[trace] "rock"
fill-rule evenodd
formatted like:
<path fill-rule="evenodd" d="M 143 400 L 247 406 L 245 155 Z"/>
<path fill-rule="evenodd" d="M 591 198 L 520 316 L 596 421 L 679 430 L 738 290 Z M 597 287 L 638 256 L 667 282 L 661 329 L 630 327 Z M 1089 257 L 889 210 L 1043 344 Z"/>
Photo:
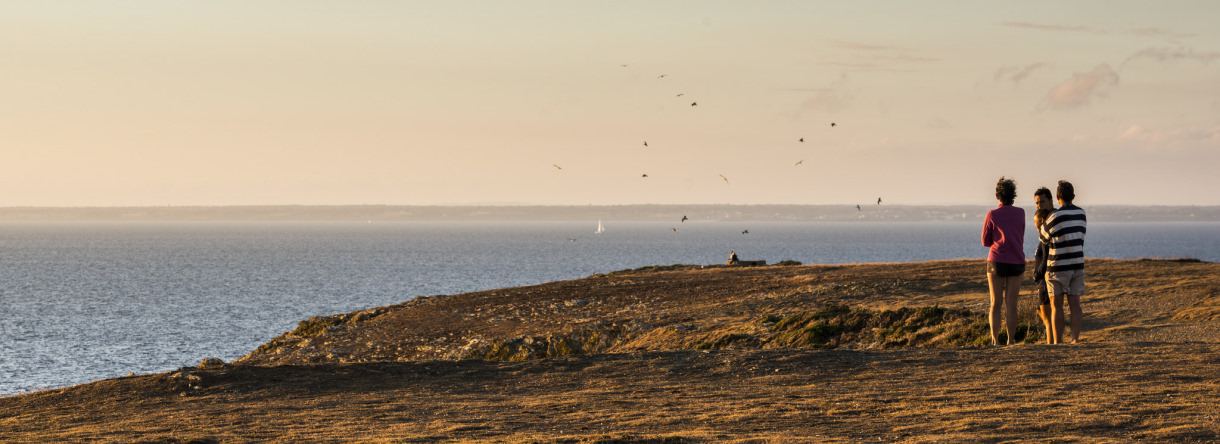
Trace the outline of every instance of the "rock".
<path fill-rule="evenodd" d="M 219 368 L 225 365 L 224 361 L 218 358 L 213 357 L 209 357 L 202 360 L 202 361 L 198 367 L 201 368 Z"/>

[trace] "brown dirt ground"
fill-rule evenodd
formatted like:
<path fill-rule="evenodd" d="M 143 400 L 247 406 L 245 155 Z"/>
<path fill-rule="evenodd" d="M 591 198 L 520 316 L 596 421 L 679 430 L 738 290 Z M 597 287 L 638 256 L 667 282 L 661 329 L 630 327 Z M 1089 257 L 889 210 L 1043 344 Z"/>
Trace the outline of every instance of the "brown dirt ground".
<path fill-rule="evenodd" d="M 937 305 L 984 311 L 987 288 L 981 260 L 892 264 L 642 270 L 532 286 L 431 298 L 329 318 L 284 335 L 241 360 L 227 365 L 113 379 L 66 388 L 0 398 L 0 442 L 98 441 L 103 442 L 792 442 L 1215 441 L 1220 437 L 1220 265 L 1190 261 L 1090 259 L 1082 344 L 1070 346 L 1024 344 L 1006 347 L 885 347 L 856 343 L 832 349 L 735 346 L 696 351 L 691 345 L 724 333 L 766 334 L 760 319 L 816 310 L 828 302 L 873 309 Z M 599 343 L 598 353 L 520 361 L 456 360 L 474 344 L 593 331 L 619 335 Z M 1024 315 L 1029 316 L 1029 281 L 1023 293 Z"/>

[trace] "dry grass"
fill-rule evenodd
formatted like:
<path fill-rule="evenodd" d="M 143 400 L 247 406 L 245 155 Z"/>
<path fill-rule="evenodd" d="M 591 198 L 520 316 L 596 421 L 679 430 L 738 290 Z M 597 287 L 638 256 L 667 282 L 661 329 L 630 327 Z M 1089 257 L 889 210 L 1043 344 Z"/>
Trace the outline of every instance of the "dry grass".
<path fill-rule="evenodd" d="M 1167 261 L 1091 261 L 1083 343 L 1075 346 L 1019 345 L 1007 347 L 771 348 L 710 349 L 666 348 L 706 334 L 736 328 L 759 337 L 805 328 L 830 304 L 872 316 L 907 309 L 906 326 L 924 306 L 980 312 L 986 304 L 986 287 L 976 260 L 914 264 L 872 264 L 838 267 L 803 266 L 643 272 L 457 296 L 390 308 L 361 322 L 343 317 L 343 329 L 328 328 L 308 339 L 282 338 L 287 351 L 265 355 L 297 357 L 294 365 L 273 365 L 258 354 L 243 364 L 119 378 L 68 388 L 0 398 L 0 437 L 6 442 L 606 442 L 972 442 L 1039 441 L 1136 442 L 1220 440 L 1220 351 L 1216 320 L 1193 314 L 1220 305 L 1220 269 L 1214 264 Z M 524 361 L 370 359 L 347 345 L 376 338 L 389 342 L 360 345 L 371 350 L 396 350 L 418 331 L 397 321 L 442 313 L 465 319 L 450 328 L 491 339 L 547 334 L 543 327 L 593 315 L 610 324 L 654 324 L 616 347 L 653 347 L 648 350 L 565 356 Z M 513 329 L 479 317 L 496 318 L 511 313 L 540 313 L 534 323 L 515 321 Z M 428 341 L 443 345 L 449 331 L 440 328 Z M 662 335 L 664 325 L 695 325 Z M 601 300 L 568 306 L 563 300 Z M 792 329 L 774 328 L 787 318 Z"/>

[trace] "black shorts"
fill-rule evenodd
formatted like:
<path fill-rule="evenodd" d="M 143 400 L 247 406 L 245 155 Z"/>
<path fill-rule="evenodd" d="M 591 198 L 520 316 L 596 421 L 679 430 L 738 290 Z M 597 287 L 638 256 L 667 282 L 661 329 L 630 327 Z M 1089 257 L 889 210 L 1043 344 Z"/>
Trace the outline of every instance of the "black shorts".
<path fill-rule="evenodd" d="M 1037 293 L 1039 298 L 1040 305 L 1049 305 L 1051 301 L 1048 293 L 1047 284 L 1045 280 L 1035 280 L 1034 284 L 1037 289 Z"/>
<path fill-rule="evenodd" d="M 987 273 L 996 275 L 1000 277 L 1005 277 L 1020 276 L 1024 274 L 1025 268 L 1025 264 L 1013 264 L 988 261 L 987 264 Z"/>

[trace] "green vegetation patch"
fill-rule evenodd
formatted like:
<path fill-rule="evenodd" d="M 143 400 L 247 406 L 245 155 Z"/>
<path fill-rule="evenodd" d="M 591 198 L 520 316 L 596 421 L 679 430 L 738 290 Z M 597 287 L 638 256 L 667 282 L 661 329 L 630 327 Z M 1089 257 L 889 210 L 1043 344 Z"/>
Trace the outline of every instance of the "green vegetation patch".
<path fill-rule="evenodd" d="M 829 304 L 816 311 L 799 313 L 781 318 L 775 315 L 764 316 L 758 323 L 764 326 L 771 324 L 770 337 L 760 338 L 765 347 L 822 348 L 833 348 L 848 344 L 881 348 L 904 347 L 954 347 L 991 345 L 990 329 L 985 316 L 963 308 L 951 308 L 932 306 L 886 310 L 853 309 L 847 305 Z M 1042 339 L 1039 326 L 1021 322 L 1017 329 L 1017 341 L 1036 342 Z M 1002 334 L 1001 342 L 1008 339 Z"/>

